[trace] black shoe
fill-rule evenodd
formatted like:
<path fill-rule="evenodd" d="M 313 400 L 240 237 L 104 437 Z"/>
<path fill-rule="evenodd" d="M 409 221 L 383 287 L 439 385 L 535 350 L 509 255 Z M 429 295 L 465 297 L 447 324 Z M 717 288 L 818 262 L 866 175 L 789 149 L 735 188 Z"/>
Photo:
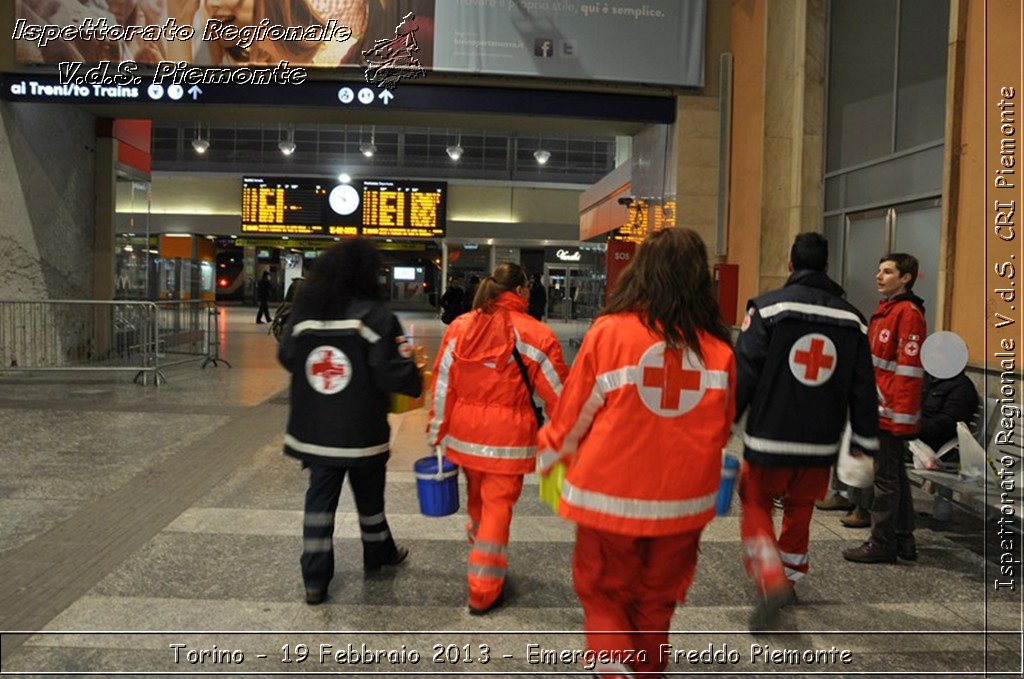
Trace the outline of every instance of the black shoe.
<path fill-rule="evenodd" d="M 482 616 L 500 607 L 504 604 L 505 596 L 505 589 L 503 588 L 496 599 L 489 605 L 482 608 L 477 608 L 469 605 L 469 614 L 475 616 Z"/>
<path fill-rule="evenodd" d="M 364 572 L 371 573 L 379 571 L 385 566 L 396 566 L 405 561 L 409 554 L 409 548 L 402 546 L 397 546 L 395 555 L 389 560 L 376 564 L 364 564 Z"/>
<path fill-rule="evenodd" d="M 915 561 L 918 559 L 918 555 L 915 541 L 911 540 L 907 541 L 898 542 L 897 547 L 897 555 L 899 559 L 910 561 Z"/>
<path fill-rule="evenodd" d="M 768 595 L 762 599 L 754 610 L 749 621 L 749 628 L 751 632 L 762 632 L 774 630 L 781 610 L 797 602 L 795 592 L 790 585 L 784 590 Z"/>
<path fill-rule="evenodd" d="M 305 593 L 305 600 L 308 605 L 318 605 L 325 601 L 327 597 L 327 589 L 318 589 L 306 588 Z"/>
<path fill-rule="evenodd" d="M 887 550 L 877 545 L 870 540 L 857 547 L 844 550 L 842 554 L 845 560 L 860 563 L 895 563 L 897 560 L 897 554 L 895 550 Z"/>

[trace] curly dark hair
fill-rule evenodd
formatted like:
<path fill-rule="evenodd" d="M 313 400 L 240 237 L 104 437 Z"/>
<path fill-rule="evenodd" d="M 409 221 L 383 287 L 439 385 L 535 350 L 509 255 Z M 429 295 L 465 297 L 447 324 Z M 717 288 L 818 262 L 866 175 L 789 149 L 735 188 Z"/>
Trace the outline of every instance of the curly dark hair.
<path fill-rule="evenodd" d="M 732 346 L 729 330 L 721 318 L 718 306 L 711 289 L 711 280 L 705 244 L 696 232 L 682 228 L 668 228 L 651 234 L 641 245 L 631 264 L 623 271 L 599 316 L 623 312 L 636 312 L 650 330 L 663 338 L 667 345 L 673 348 L 688 347 L 704 360 L 697 334 L 701 330 Z"/>
<path fill-rule="evenodd" d="M 312 270 L 299 290 L 296 306 L 301 308 L 304 317 L 324 319 L 339 316 L 356 299 L 380 300 L 383 292 L 377 278 L 382 267 L 382 258 L 375 244 L 370 240 L 359 238 L 340 243 L 320 253 L 312 266 Z"/>

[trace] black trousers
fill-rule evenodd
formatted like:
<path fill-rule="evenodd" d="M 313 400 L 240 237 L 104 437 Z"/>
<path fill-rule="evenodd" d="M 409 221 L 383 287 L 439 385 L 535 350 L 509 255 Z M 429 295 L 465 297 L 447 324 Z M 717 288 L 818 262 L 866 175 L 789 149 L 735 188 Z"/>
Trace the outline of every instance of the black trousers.
<path fill-rule="evenodd" d="M 326 589 L 334 574 L 334 560 L 333 539 L 335 516 L 344 479 L 347 472 L 353 490 L 362 539 L 364 568 L 373 568 L 392 561 L 398 553 L 384 514 L 384 496 L 386 459 L 370 465 L 350 468 L 322 465 L 309 465 L 309 486 L 306 493 L 303 529 L 303 550 L 300 562 L 305 586 L 310 589 Z"/>
<path fill-rule="evenodd" d="M 913 542 L 914 512 L 912 497 L 904 461 L 905 441 L 886 432 L 879 432 L 879 449 L 874 458 L 874 497 L 871 505 L 872 527 L 871 540 L 885 550 L 895 550 L 898 544 Z"/>
<path fill-rule="evenodd" d="M 256 318 L 256 322 L 259 323 L 264 316 L 266 317 L 266 321 L 269 322 L 272 320 L 271 315 L 269 311 L 268 300 L 259 300 L 259 306 Z"/>

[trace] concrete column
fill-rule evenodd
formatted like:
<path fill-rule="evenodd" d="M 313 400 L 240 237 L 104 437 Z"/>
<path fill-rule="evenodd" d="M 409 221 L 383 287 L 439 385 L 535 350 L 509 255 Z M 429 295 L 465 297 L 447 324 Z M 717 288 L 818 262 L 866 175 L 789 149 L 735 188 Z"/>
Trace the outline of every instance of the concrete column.
<path fill-rule="evenodd" d="M 825 11 L 824 0 L 774 0 L 767 3 L 765 13 L 763 154 L 761 179 L 760 260 L 759 288 L 761 292 L 781 286 L 788 276 L 788 254 L 793 238 L 800 232 L 821 230 L 824 114 Z"/>
<path fill-rule="evenodd" d="M 677 118 L 674 130 L 675 136 L 675 157 L 670 160 L 675 165 L 676 215 L 676 225 L 697 231 L 704 240 L 712 260 L 715 253 L 718 188 L 719 149 L 719 102 L 718 97 L 681 96 L 677 98 Z"/>
<path fill-rule="evenodd" d="M 96 138 L 95 181 L 95 226 L 93 234 L 93 271 L 92 298 L 98 300 L 110 300 L 114 298 L 115 288 L 115 237 L 116 215 L 116 191 L 117 177 L 116 172 L 117 140 L 109 138 Z"/>

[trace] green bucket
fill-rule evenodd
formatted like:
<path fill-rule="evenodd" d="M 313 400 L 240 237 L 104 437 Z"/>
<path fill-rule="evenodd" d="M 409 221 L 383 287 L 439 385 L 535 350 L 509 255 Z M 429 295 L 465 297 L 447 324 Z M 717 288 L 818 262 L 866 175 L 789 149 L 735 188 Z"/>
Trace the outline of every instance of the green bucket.
<path fill-rule="evenodd" d="M 566 465 L 561 462 L 557 462 L 552 468 L 550 472 L 547 476 L 541 476 L 539 486 L 539 495 L 541 500 L 546 504 L 557 514 L 560 500 L 563 483 L 566 475 Z"/>

